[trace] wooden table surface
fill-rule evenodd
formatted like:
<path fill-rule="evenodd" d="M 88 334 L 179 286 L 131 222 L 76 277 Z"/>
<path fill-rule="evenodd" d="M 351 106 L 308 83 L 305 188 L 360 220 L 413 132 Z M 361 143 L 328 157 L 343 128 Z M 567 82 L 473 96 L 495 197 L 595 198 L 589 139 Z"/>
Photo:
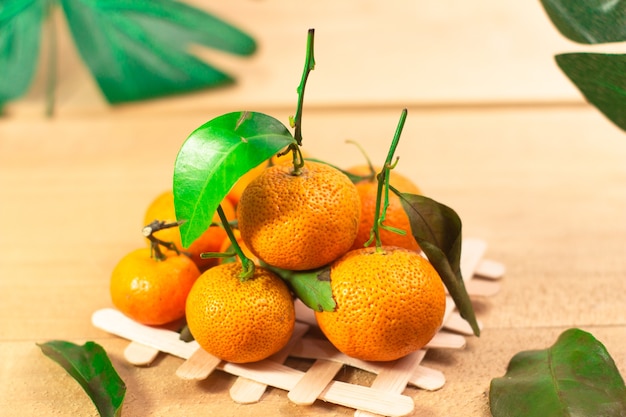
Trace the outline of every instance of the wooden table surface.
<path fill-rule="evenodd" d="M 309 154 L 347 168 L 362 161 L 359 152 L 345 140 L 358 140 L 375 161 L 383 161 L 402 108 L 407 107 L 409 114 L 398 152 L 398 170 L 414 179 L 427 195 L 454 208 L 463 219 L 464 235 L 487 240 L 487 257 L 507 265 L 500 293 L 474 303 L 485 328 L 480 338 L 469 338 L 465 350 L 428 352 L 424 363 L 445 373 L 446 385 L 435 393 L 411 388 L 405 392 L 415 399 L 415 416 L 489 416 L 488 390 L 491 379 L 503 375 L 510 358 L 520 350 L 548 348 L 564 330 L 575 326 L 590 332 L 606 346 L 623 376 L 626 370 L 626 136 L 584 101 L 553 63 L 553 54 L 584 49 L 561 38 L 535 2 L 459 1 L 423 2 L 320 1 L 312 5 L 281 1 L 195 2 L 248 30 L 259 40 L 259 52 L 250 59 L 235 59 L 200 50 L 202 56 L 221 63 L 238 77 L 239 83 L 231 88 L 113 108 L 107 107 L 65 34 L 61 38 L 57 115 L 52 119 L 44 118 L 42 72 L 27 96 L 8 106 L 0 124 L 0 381 L 0 416 L 97 416 L 95 408 L 79 386 L 56 364 L 44 356 L 35 344 L 58 338 L 82 344 L 90 339 L 104 346 L 128 387 L 124 416 L 177 416 L 352 415 L 352 410 L 319 401 L 309 407 L 291 405 L 284 391 L 272 388 L 257 405 L 236 405 L 227 394 L 234 377 L 219 371 L 201 383 L 180 380 L 174 374 L 182 359 L 164 355 L 148 368 L 135 368 L 122 359 L 126 341 L 95 328 L 89 320 L 94 310 L 111 306 L 107 285 L 113 265 L 128 251 L 144 245 L 140 232 L 144 209 L 156 194 L 170 187 L 174 158 L 182 142 L 192 130 L 213 117 L 231 110 L 261 110 L 286 122 L 294 111 L 308 27 L 316 27 L 316 68 L 310 77 L 304 111 L 304 148 Z"/>

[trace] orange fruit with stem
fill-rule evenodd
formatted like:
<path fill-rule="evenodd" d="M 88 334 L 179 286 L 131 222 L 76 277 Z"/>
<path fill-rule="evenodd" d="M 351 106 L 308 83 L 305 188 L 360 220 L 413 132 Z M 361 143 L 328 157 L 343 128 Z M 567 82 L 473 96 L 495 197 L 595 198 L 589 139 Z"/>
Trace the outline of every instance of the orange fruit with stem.
<path fill-rule="evenodd" d="M 162 325 L 183 318 L 185 313 L 185 305 L 187 296 L 197 278 L 201 275 L 194 262 L 187 256 L 171 251 L 167 251 L 158 255 L 153 254 L 150 248 L 141 248 L 129 253 L 120 260 L 113 270 L 110 281 L 110 293 L 112 301 L 115 307 L 124 314 L 137 322 L 148 325 Z"/>
<path fill-rule="evenodd" d="M 211 222 L 216 223 L 208 227 L 206 231 L 185 250 L 182 246 L 179 228 L 171 228 L 160 230 L 154 233 L 155 237 L 166 242 L 173 242 L 179 250 L 183 251 L 189 254 L 201 271 L 205 270 L 213 266 L 218 264 L 218 260 L 214 258 L 201 258 L 200 255 L 205 252 L 218 252 L 224 240 L 227 239 L 227 235 L 223 227 L 219 225 L 220 221 L 219 217 L 216 212 Z M 170 190 L 164 192 L 155 198 L 148 207 L 144 216 L 144 224 L 148 224 L 155 220 L 163 221 L 168 223 L 176 221 L 173 192 Z M 230 200 L 224 199 L 221 204 L 228 220 L 235 220 L 235 210 Z"/>
<path fill-rule="evenodd" d="M 346 175 L 337 169 L 319 162 L 305 161 L 303 165 L 297 172 L 292 163 L 282 163 L 268 168 L 247 186 L 242 195 L 237 210 L 238 225 L 245 245 L 259 258 L 269 264 L 282 269 L 293 270 L 304 270 L 313 269 L 327 264 L 344 254 L 352 245 L 357 233 L 361 209 L 358 194 L 356 188 Z"/>
<path fill-rule="evenodd" d="M 362 165 L 347 169 L 349 173 L 370 177 L 356 183 L 361 203 L 361 216 L 358 231 L 352 249 L 358 249 L 363 248 L 365 243 L 369 241 L 375 213 L 378 182 L 376 178 L 376 172 L 372 172 L 368 165 Z M 383 228 L 379 228 L 382 245 L 395 246 L 401 247 L 416 251 L 420 250 L 419 245 L 411 233 L 411 228 L 408 216 L 403 207 L 399 197 L 389 190 L 388 201 L 388 206 L 383 224 L 402 230 L 406 234 L 400 234 Z M 421 194 L 421 190 L 408 178 L 397 172 L 390 170 L 390 184 L 400 191 L 413 194 Z M 379 172 L 380 168 L 373 168 Z"/>
<path fill-rule="evenodd" d="M 194 285 L 187 299 L 186 310 L 188 328 L 200 346 L 208 352 L 223 360 L 236 363 L 243 363 L 259 361 L 277 352 L 286 345 L 292 334 L 295 322 L 295 311 L 292 296 L 284 281 L 269 270 L 256 266 L 253 275 L 245 281 L 240 280 L 243 265 L 239 262 L 220 264 L 204 272 Z"/>
<path fill-rule="evenodd" d="M 351 251 L 331 265 L 330 278 L 332 293 L 337 305 L 335 312 L 315 312 L 319 327 L 332 344 L 346 355 L 368 361 L 392 361 L 424 347 L 437 332 L 442 324 L 446 301 L 444 285 L 434 267 L 418 253 L 404 248 L 383 246 L 378 250 L 373 246 Z"/>
<path fill-rule="evenodd" d="M 237 206 L 244 190 L 250 182 L 260 175 L 267 167 L 292 160 L 291 152 L 279 156 L 277 155 L 271 158 L 270 160 L 263 163 L 252 169 L 239 178 L 239 179 L 231 189 L 226 197 L 235 208 Z M 306 153 L 302 151 L 302 157 L 307 157 Z"/>

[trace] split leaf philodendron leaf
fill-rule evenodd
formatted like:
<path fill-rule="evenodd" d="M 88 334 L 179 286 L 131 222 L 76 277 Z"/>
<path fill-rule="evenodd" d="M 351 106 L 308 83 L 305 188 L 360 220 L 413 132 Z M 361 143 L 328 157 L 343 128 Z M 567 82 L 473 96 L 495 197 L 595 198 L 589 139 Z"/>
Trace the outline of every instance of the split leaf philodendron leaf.
<path fill-rule="evenodd" d="M 460 268 L 460 261 L 462 238 L 461 230 L 462 226 L 460 218 L 454 210 L 425 196 L 403 193 L 390 186 L 391 191 L 399 195 L 403 207 L 408 216 L 411 227 L 411 232 L 433 266 L 439 274 L 461 315 L 470 325 L 475 335 L 479 335 L 480 331 L 470 299 L 464 284 Z"/>
<path fill-rule="evenodd" d="M 575 42 L 586 44 L 594 44 L 626 41 L 626 2 L 621 0 L 541 0 L 543 5 L 550 19 L 562 35 Z"/>
<path fill-rule="evenodd" d="M 252 112 L 233 112 L 214 118 L 191 133 L 180 149 L 175 162 L 173 184 L 174 202 L 177 219 L 185 222 L 179 227 L 183 246 L 187 247 L 208 228 L 218 206 L 239 178 L 248 171 L 270 158 L 289 145 L 295 144 L 295 140 L 287 128 L 278 120 L 262 113 Z"/>
<path fill-rule="evenodd" d="M 93 402 L 102 417 L 120 417 L 126 390 L 126 386 L 117 373 L 103 348 L 94 342 L 88 342 L 81 346 L 65 341 L 56 340 L 38 344 L 44 354 L 59 364 L 81 385 Z"/>
<path fill-rule="evenodd" d="M 79 52 L 93 74 L 109 103 L 128 102 L 195 90 L 206 87 L 232 82 L 229 76 L 203 62 L 189 53 L 188 47 L 194 43 L 241 55 L 247 55 L 255 51 L 255 43 L 249 36 L 226 23 L 196 8 L 170 0 L 131 1 L 125 0 L 91 1 L 77 0 L 60 0 Z"/>
<path fill-rule="evenodd" d="M 0 80 L 0 112 L 2 104 L 19 97 L 26 93 L 34 75 L 39 54 L 42 23 L 45 15 L 46 4 L 41 1 L 6 0 L 0 8 L 0 66 L 2 73 L 2 80 Z"/>
<path fill-rule="evenodd" d="M 550 417 L 573 416 L 626 416 L 626 386 L 613 360 L 604 346 L 589 333 L 574 328 L 563 332 L 553 346 L 547 349 L 521 352 L 513 357 L 504 376 L 492 380 L 489 397 L 491 412 L 494 417 L 520 417 L 535 416 Z"/>
<path fill-rule="evenodd" d="M 336 307 L 336 303 L 333 297 L 330 281 L 330 267 L 327 266 L 320 269 L 308 271 L 295 271 L 279 269 L 269 265 L 264 264 L 264 266 L 280 276 L 290 287 L 299 299 L 308 307 L 315 311 L 335 311 Z"/>
<path fill-rule="evenodd" d="M 556 56 L 557 64 L 577 87 L 589 102 L 597 108 L 614 123 L 626 132 L 626 54 L 575 53 L 567 53 Z M 623 25 L 626 29 L 626 16 Z"/>
<path fill-rule="evenodd" d="M 2 73 L 0 84 L 0 109 L 3 104 L 24 94 L 32 80 L 36 68 L 44 19 L 53 19 L 56 5 L 60 4 L 79 52 L 108 102 L 113 104 L 147 99 L 223 85 L 234 81 L 230 76 L 200 60 L 190 52 L 190 46 L 199 45 L 241 56 L 251 55 L 256 49 L 256 43 L 252 37 L 224 21 L 198 8 L 173 0 L 3 0 L 0 4 L 0 66 Z M 45 36 L 49 41 L 49 53 L 53 58 L 56 53 L 55 25 L 49 24 Z M 51 95 L 54 90 L 54 65 L 50 64 L 47 90 Z M 48 96 L 49 108 L 54 99 Z"/>

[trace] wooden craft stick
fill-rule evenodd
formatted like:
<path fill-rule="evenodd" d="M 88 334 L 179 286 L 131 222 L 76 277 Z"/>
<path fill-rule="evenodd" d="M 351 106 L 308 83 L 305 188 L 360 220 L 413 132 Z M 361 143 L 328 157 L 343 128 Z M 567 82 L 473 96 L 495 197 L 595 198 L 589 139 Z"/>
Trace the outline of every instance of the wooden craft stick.
<path fill-rule="evenodd" d="M 288 398 L 293 402 L 300 405 L 308 405 L 313 404 L 339 371 L 343 368 L 343 363 L 321 359 L 317 359 L 295 386 L 288 394 Z"/>
<path fill-rule="evenodd" d="M 239 377 L 234 382 L 229 391 L 232 400 L 241 404 L 249 404 L 258 402 L 266 391 L 267 385 L 244 377 Z M 309 330 L 310 326 L 306 324 L 296 322 L 293 333 L 287 345 L 277 353 L 271 356 L 269 359 L 280 364 L 284 363 L 288 357 L 291 350 L 297 341 Z"/>
<path fill-rule="evenodd" d="M 495 261 L 486 259 L 482 259 L 475 270 L 474 274 L 483 278 L 492 279 L 500 279 L 504 276 L 506 268 L 502 263 Z"/>
<path fill-rule="evenodd" d="M 160 352 L 159 350 L 149 346 L 144 345 L 140 343 L 131 341 L 127 346 L 124 351 L 124 357 L 126 361 L 133 365 L 138 366 L 149 366 L 156 358 Z"/>
<path fill-rule="evenodd" d="M 198 348 L 176 371 L 176 374 L 179 378 L 189 380 L 205 380 L 216 368 L 220 364 L 221 360 L 207 352 L 202 348 Z"/>
<path fill-rule="evenodd" d="M 388 364 L 385 368 L 380 371 L 370 387 L 382 390 L 389 393 L 395 393 L 399 394 L 404 391 L 411 375 L 416 371 L 426 352 L 422 350 L 414 352 Z M 377 417 L 366 411 L 358 409 L 354 414 L 355 417 Z"/>
<path fill-rule="evenodd" d="M 180 340 L 180 335 L 176 332 L 170 330 L 142 325 L 125 316 L 120 312 L 114 309 L 108 308 L 95 311 L 92 315 L 92 324 L 98 328 L 131 341 L 137 342 L 156 349 L 162 352 L 170 354 L 187 360 L 199 347 L 196 341 L 186 342 Z"/>
<path fill-rule="evenodd" d="M 185 342 L 180 340 L 177 332 L 142 325 L 127 318 L 116 310 L 110 309 L 103 309 L 95 312 L 92 316 L 92 323 L 96 327 L 129 340 L 137 341 L 151 347 L 184 359 L 189 359 L 198 348 L 197 342 Z M 372 388 L 349 384 L 333 380 L 319 396 L 321 400 L 344 406 L 390 416 L 403 416 L 408 414 L 415 408 L 412 398 L 398 394 L 391 394 Z M 217 368 L 234 375 L 245 377 L 267 385 L 273 386 L 287 391 L 291 390 L 304 375 L 301 371 L 267 360 L 245 365 L 222 362 Z"/>
<path fill-rule="evenodd" d="M 440 330 L 423 349 L 436 348 L 444 348 L 461 349 L 466 346 L 466 341 L 465 337 L 457 334 L 452 333 L 442 330 Z"/>
<path fill-rule="evenodd" d="M 443 325 L 441 326 L 444 327 L 448 319 L 452 314 L 455 310 L 456 306 L 451 296 L 447 295 L 446 298 L 446 302 L 443 320 L 442 321 Z"/>
<path fill-rule="evenodd" d="M 334 361 L 369 372 L 377 374 L 388 365 L 383 362 L 369 362 L 360 360 L 346 355 L 338 351 L 331 343 L 326 340 L 315 338 L 303 338 L 300 342 L 296 344 L 291 352 L 291 356 L 310 359 L 322 359 Z M 410 384 L 423 389 L 434 390 L 441 388 L 445 383 L 445 377 L 441 372 L 433 370 L 420 366 L 416 372 L 408 378 Z"/>
<path fill-rule="evenodd" d="M 454 311 L 445 322 L 444 327 L 445 329 L 465 335 L 472 335 L 474 334 L 472 329 L 468 322 L 460 316 L 460 314 L 456 311 Z M 477 319 L 477 323 L 480 330 L 483 326 L 481 321 Z"/>
<path fill-rule="evenodd" d="M 480 239 L 472 238 L 464 238 L 462 244 L 460 264 L 461 272 L 464 280 L 470 280 L 473 276 L 475 271 L 486 251 L 486 242 Z"/>
<path fill-rule="evenodd" d="M 409 384 L 428 391 L 434 391 L 442 388 L 445 384 L 446 380 L 444 375 L 441 371 L 426 367 L 427 366 L 420 365 L 416 370 L 409 380 Z"/>
<path fill-rule="evenodd" d="M 415 406 L 411 397 L 399 394 L 387 393 L 378 389 L 336 381 L 332 381 L 325 389 L 318 398 L 324 401 L 356 409 L 361 409 L 374 413 L 389 416 L 403 416 L 409 414 Z M 303 376 L 304 372 L 267 360 L 246 364 L 235 364 L 223 361 L 223 370 L 233 375 L 242 376 L 288 391 L 292 390 Z"/>
<path fill-rule="evenodd" d="M 491 280 L 477 279 L 473 279 L 466 282 L 466 290 L 470 296 L 487 297 L 493 296 L 499 292 L 500 288 L 500 284 Z"/>

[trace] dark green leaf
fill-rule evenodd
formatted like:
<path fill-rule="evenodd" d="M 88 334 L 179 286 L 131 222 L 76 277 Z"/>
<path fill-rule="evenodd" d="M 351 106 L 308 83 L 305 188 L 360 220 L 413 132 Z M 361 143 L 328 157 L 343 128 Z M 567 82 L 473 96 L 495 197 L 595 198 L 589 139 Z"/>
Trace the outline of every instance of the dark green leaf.
<path fill-rule="evenodd" d="M 547 417 L 580 416 L 599 417 L 626 416 L 626 387 L 613 360 L 603 345 L 590 334 L 579 329 L 570 329 L 562 333 L 554 345 L 546 350 L 520 352 L 511 359 L 505 376 L 492 380 L 489 394 L 491 411 L 494 417 L 517 417 L 538 416 Z"/>
<path fill-rule="evenodd" d="M 309 271 L 293 271 L 280 269 L 263 263 L 264 267 L 272 271 L 285 280 L 297 297 L 308 307 L 316 311 L 335 311 L 336 307 L 336 303 L 332 295 L 330 279 L 330 267 L 325 267 Z"/>
<path fill-rule="evenodd" d="M 620 128 L 626 131 L 626 54 L 571 53 L 556 55 L 556 61 L 562 70 L 579 89 L 588 101 L 597 108 L 607 117 Z"/>
<path fill-rule="evenodd" d="M 268 159 L 287 146 L 295 143 L 293 136 L 281 122 L 270 116 L 254 112 L 233 112 L 215 118 L 195 130 L 186 140 L 179 151 L 175 164 L 173 186 L 174 200 L 177 219 L 186 221 L 180 227 L 183 247 L 187 247 L 205 231 L 210 224 L 217 207 L 241 175 Z"/>
<path fill-rule="evenodd" d="M 212 86 L 221 85 L 233 81 L 229 76 L 203 62 L 189 53 L 188 49 L 191 44 L 195 43 L 240 55 L 248 55 L 255 51 L 256 44 L 252 38 L 234 27 L 199 9 L 171 0 L 60 0 L 79 52 L 93 74 L 104 95 L 110 103 L 126 102 L 191 91 Z"/>
<path fill-rule="evenodd" d="M 626 41 L 626 1 L 620 0 L 542 0 L 543 5 L 550 19 L 562 35 L 577 43 L 591 44 Z"/>
<path fill-rule="evenodd" d="M 62 366 L 84 389 L 96 406 L 101 416 L 106 417 L 120 417 L 126 390 L 126 386 L 115 370 L 103 348 L 94 342 L 88 342 L 81 346 L 65 341 L 50 341 L 38 345 L 44 354 Z"/>
<path fill-rule="evenodd" d="M 3 103 L 19 97 L 27 91 L 35 72 L 39 51 L 42 24 L 45 14 L 46 2 L 41 0 L 3 0 L 0 11 L 0 111 Z"/>
<path fill-rule="evenodd" d="M 461 232 L 462 226 L 460 218 L 454 210 L 425 196 L 403 193 L 390 186 L 390 190 L 399 195 L 403 207 L 409 218 L 412 234 L 433 266 L 438 272 L 456 305 L 462 317 L 467 320 L 475 334 L 479 335 L 480 331 L 470 299 L 465 287 L 460 268 L 460 261 L 462 237 Z"/>

